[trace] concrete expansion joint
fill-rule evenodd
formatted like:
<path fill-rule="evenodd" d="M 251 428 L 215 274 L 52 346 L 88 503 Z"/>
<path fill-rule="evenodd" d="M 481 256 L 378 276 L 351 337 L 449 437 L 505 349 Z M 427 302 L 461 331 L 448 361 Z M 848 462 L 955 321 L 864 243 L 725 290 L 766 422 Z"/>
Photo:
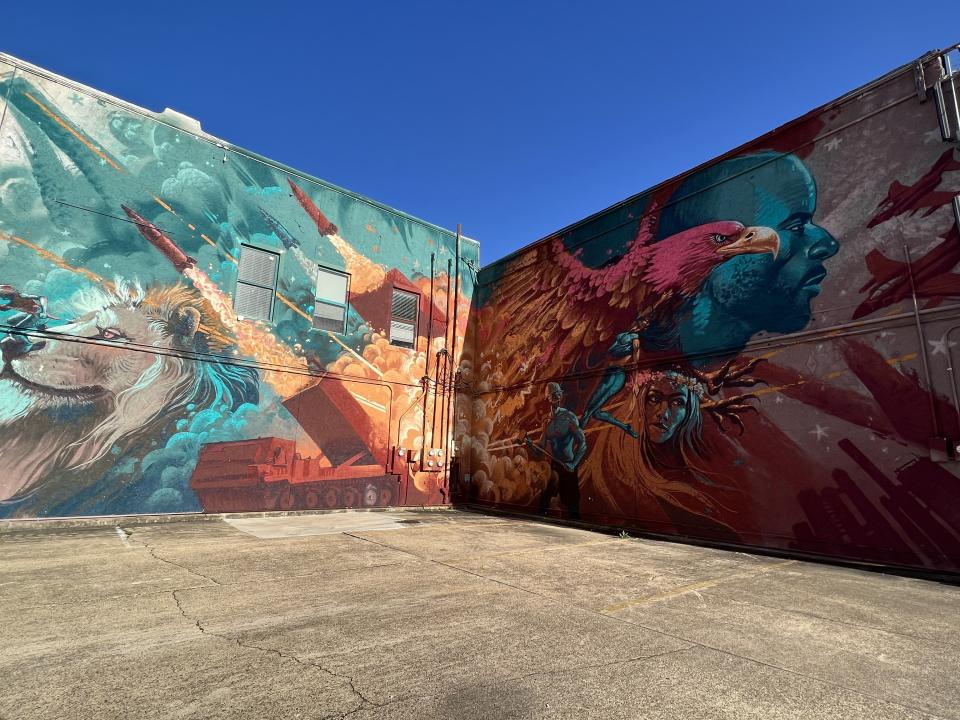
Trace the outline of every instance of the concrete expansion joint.
<path fill-rule="evenodd" d="M 153 547 L 145 541 L 139 539 L 135 542 L 143 548 L 155 559 L 161 562 L 181 569 L 197 577 L 202 578 L 214 584 L 219 586 L 223 584 L 214 578 L 186 566 L 164 558 L 158 555 Z M 118 533 L 123 533 L 128 541 L 135 533 L 131 530 L 117 526 Z"/>
<path fill-rule="evenodd" d="M 717 586 L 740 580 L 747 580 L 796 564 L 796 560 L 785 560 L 764 564 L 753 568 L 676 587 L 656 595 L 623 601 L 600 609 L 602 614 L 613 614 L 634 606 L 648 605 L 688 594 L 692 594 L 702 599 L 699 591 L 711 589 Z"/>
<path fill-rule="evenodd" d="M 935 638 L 922 635 L 898 631 L 876 625 L 847 621 L 793 607 L 790 612 L 799 615 L 816 619 L 831 624 L 870 630 L 878 633 L 925 642 L 929 642 L 946 647 L 960 648 L 958 644 L 942 638 Z M 730 597 L 723 600 L 738 605 L 746 605 L 776 611 L 782 610 L 776 606 L 759 602 L 755 599 L 745 600 Z"/>
<path fill-rule="evenodd" d="M 790 668 L 785 665 L 767 661 L 749 654 L 745 654 L 678 634 L 673 633 L 644 623 L 636 622 L 620 617 L 600 612 L 599 615 L 629 625 L 642 628 L 692 645 L 686 650 L 699 648 L 718 653 L 750 663 L 795 676 L 811 682 L 837 687 L 873 701 L 877 701 L 896 706 L 908 711 L 919 712 L 932 720 L 960 720 L 960 718 L 939 715 L 900 698 L 893 699 L 864 690 L 852 684 L 848 684 L 834 679 L 816 675 Z"/>
<path fill-rule="evenodd" d="M 751 656 L 741 654 L 656 627 L 630 620 L 608 609 L 598 610 L 554 597 L 480 573 L 459 567 L 454 564 L 421 556 L 409 551 L 369 538 L 347 532 L 343 534 L 361 541 L 372 543 L 416 557 L 422 560 L 460 572 L 540 598 L 551 603 L 619 623 L 644 629 L 686 644 L 685 647 L 663 653 L 682 652 L 697 648 L 709 650 L 800 677 L 810 681 L 832 685 L 873 700 L 897 705 L 907 710 L 926 712 L 931 717 L 938 717 L 909 703 L 878 696 L 841 682 L 801 672 Z M 710 588 L 721 580 L 725 582 L 734 579 L 745 579 L 763 574 L 797 562 L 792 560 L 774 562 L 755 569 L 749 573 L 735 573 L 709 582 Z M 700 589 L 700 583 L 696 587 L 684 586 L 666 594 L 673 597 Z M 574 668 L 569 670 L 556 672 L 572 672 L 578 669 Z M 627 606 L 637 604 L 630 601 Z M 663 597 L 654 600 L 667 599 Z"/>

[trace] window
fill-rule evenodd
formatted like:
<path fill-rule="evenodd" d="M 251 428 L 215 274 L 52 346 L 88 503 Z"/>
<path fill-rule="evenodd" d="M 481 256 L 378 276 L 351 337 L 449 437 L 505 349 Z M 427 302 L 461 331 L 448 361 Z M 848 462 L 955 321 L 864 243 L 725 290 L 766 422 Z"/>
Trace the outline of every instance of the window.
<path fill-rule="evenodd" d="M 241 245 L 241 250 L 238 271 L 238 278 L 234 300 L 234 307 L 238 316 L 269 321 L 271 317 L 279 262 L 279 254 L 261 250 L 247 245 Z"/>
<path fill-rule="evenodd" d="M 318 271 L 316 293 L 313 317 L 313 328 L 340 333 L 344 333 L 346 317 L 349 275 L 320 267 Z"/>
<path fill-rule="evenodd" d="M 411 349 L 415 348 L 416 329 L 419 295 L 394 288 L 392 298 L 390 330 L 390 344 Z"/>

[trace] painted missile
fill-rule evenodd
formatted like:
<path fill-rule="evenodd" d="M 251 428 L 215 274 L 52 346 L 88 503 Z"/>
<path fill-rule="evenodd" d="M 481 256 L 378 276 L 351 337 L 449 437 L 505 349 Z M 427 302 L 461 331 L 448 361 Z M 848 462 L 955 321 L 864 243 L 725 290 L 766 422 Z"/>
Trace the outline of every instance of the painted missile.
<path fill-rule="evenodd" d="M 312 219 L 315 223 L 321 235 L 326 236 L 332 235 L 337 233 L 338 229 L 336 225 L 332 223 L 304 192 L 292 181 L 288 180 L 295 196 L 300 204 Z"/>
<path fill-rule="evenodd" d="M 282 243 L 286 249 L 292 249 L 300 246 L 300 242 L 290 234 L 282 224 L 274 217 L 262 208 L 257 208 L 266 222 Z"/>
<path fill-rule="evenodd" d="M 161 230 L 134 211 L 125 205 L 121 205 L 122 209 L 137 226 L 141 234 L 172 263 L 176 270 L 182 273 L 189 267 L 196 266 L 196 260 L 182 252 Z"/>

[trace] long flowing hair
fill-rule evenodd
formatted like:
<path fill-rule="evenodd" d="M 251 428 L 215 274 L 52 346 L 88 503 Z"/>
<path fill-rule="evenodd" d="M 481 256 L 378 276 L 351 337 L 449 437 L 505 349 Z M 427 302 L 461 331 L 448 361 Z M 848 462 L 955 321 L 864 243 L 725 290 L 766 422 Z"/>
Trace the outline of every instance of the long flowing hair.
<path fill-rule="evenodd" d="M 706 466 L 707 449 L 702 436 L 703 421 L 701 412 L 702 386 L 677 370 L 650 373 L 645 380 L 641 378 L 636 397 L 637 431 L 639 438 L 641 469 L 640 479 L 646 489 L 656 496 L 683 507 L 681 500 L 685 497 L 693 498 L 708 508 L 715 509 L 716 502 L 698 489 L 688 480 L 669 479 L 662 470 L 680 472 L 690 476 L 690 480 L 711 482 L 712 473 Z M 665 379 L 675 387 L 686 387 L 684 415 L 668 442 L 680 463 L 678 467 L 666 465 L 665 453 L 657 451 L 658 445 L 648 435 L 648 399 L 654 379 Z"/>
<path fill-rule="evenodd" d="M 629 514 L 623 504 L 626 499 L 639 507 L 641 492 L 697 515 L 728 508 L 699 488 L 717 485 L 722 476 L 708 467 L 707 456 L 709 451 L 703 437 L 703 421 L 701 403 L 705 391 L 695 380 L 678 370 L 661 371 L 637 371 L 626 385 L 622 402 L 609 407 L 623 420 L 636 425 L 637 439 L 609 424 L 595 423 L 588 430 L 591 449 L 585 464 L 584 478 L 590 478 L 593 486 L 614 514 Z M 669 440 L 660 446 L 648 434 L 647 400 L 654 381 L 666 378 L 673 386 L 686 386 L 684 416 Z M 664 452 L 665 444 L 673 453 Z"/>

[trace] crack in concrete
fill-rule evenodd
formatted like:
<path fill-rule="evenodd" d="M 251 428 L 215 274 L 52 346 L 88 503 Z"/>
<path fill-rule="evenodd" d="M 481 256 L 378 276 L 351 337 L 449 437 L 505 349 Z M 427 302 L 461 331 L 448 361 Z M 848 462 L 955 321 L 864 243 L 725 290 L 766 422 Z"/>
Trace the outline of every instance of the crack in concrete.
<path fill-rule="evenodd" d="M 352 676 L 336 672 L 315 661 L 304 659 L 294 654 L 285 652 L 279 649 L 258 645 L 242 640 L 238 637 L 221 634 L 208 629 L 201 623 L 200 619 L 188 615 L 177 593 L 191 588 L 179 588 L 171 591 L 172 597 L 179 611 L 183 618 L 193 623 L 199 632 L 204 635 L 208 635 L 233 644 L 242 648 L 275 655 L 281 659 L 291 660 L 304 667 L 313 667 L 334 678 L 345 681 L 350 691 L 359 701 L 357 707 L 345 713 L 337 713 L 322 717 L 321 720 L 332 720 L 336 718 L 342 720 L 368 707 L 378 708 L 382 706 L 367 698 L 356 685 Z"/>
<path fill-rule="evenodd" d="M 144 540 L 138 539 L 136 542 L 142 547 L 155 559 L 166 564 L 179 568 L 193 575 L 204 579 L 216 585 L 223 585 L 216 579 L 179 563 L 169 560 L 158 555 L 153 547 Z M 128 539 L 134 535 L 134 531 L 117 526 L 118 531 L 122 531 Z"/>

